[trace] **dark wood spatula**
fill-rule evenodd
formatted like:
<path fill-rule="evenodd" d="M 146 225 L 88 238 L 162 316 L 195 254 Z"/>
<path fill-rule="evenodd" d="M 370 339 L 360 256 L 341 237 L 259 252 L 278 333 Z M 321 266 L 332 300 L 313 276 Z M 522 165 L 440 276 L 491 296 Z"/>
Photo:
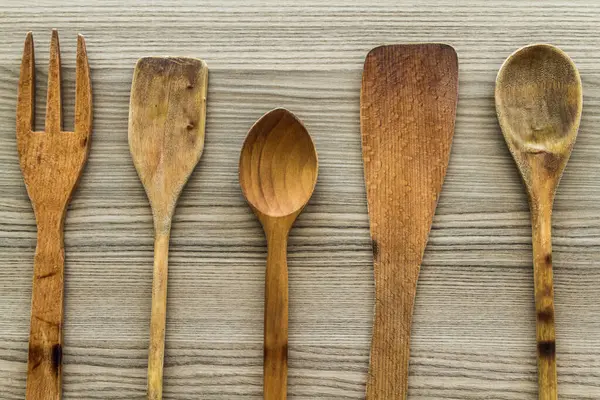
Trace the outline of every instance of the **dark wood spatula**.
<path fill-rule="evenodd" d="M 408 382 L 409 346 L 414 301 L 420 267 L 448 163 L 454 130 L 458 83 L 458 65 L 456 53 L 452 47 L 440 44 L 383 46 L 373 49 L 365 59 L 361 95 L 361 115 L 362 145 L 371 234 L 373 242 L 375 289 L 375 311 L 367 392 L 367 400 L 394 400 L 406 398 Z"/>

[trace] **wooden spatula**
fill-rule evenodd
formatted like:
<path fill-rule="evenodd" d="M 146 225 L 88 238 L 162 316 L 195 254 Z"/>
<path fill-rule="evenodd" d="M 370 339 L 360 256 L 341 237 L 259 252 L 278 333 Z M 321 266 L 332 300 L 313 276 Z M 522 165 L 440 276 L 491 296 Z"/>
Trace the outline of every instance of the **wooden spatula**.
<path fill-rule="evenodd" d="M 456 53 L 452 47 L 438 44 L 384 46 L 373 49 L 365 59 L 361 95 L 361 123 L 363 156 L 371 234 L 373 242 L 375 289 L 375 311 L 369 375 L 367 385 L 367 400 L 394 400 L 406 398 L 408 382 L 409 346 L 413 308 L 419 270 L 448 163 L 454 128 L 457 100 L 458 66 Z"/>
<path fill-rule="evenodd" d="M 204 62 L 196 59 L 152 57 L 140 59 L 135 68 L 130 99 L 129 138 L 130 151 L 136 168 L 152 207 L 155 233 L 155 251 L 152 294 L 152 307 L 148 369 L 148 399 L 155 400 L 162 398 L 162 383 L 166 312 L 169 238 L 172 218 L 179 195 L 201 156 L 204 142 L 208 69 Z"/>

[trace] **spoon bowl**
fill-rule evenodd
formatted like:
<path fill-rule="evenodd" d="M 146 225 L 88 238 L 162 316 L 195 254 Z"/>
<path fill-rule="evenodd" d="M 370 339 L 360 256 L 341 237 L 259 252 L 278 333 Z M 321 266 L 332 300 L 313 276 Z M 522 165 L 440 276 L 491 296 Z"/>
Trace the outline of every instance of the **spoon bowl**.
<path fill-rule="evenodd" d="M 316 184 L 318 167 L 317 153 L 311 138 L 303 124 L 290 112 L 280 108 L 271 111 L 258 120 L 251 129 L 244 143 L 241 154 L 239 168 L 240 184 L 244 195 L 255 212 L 272 217 L 282 217 L 299 212 L 309 200 Z"/>
<path fill-rule="evenodd" d="M 563 51 L 551 45 L 542 44 L 527 46 L 516 51 L 505 61 L 498 74 L 495 94 L 498 119 L 507 143 L 521 170 L 527 154 L 546 154 L 549 162 L 547 166 L 554 164 L 555 169 L 562 171 L 570 155 L 577 133 L 582 110 L 582 89 L 580 76 L 574 63 Z"/>
<path fill-rule="evenodd" d="M 268 249 L 265 282 L 264 345 L 264 400 L 285 400 L 287 393 L 288 295 L 287 242 L 290 230 L 295 220 L 309 200 L 315 188 L 318 171 L 318 163 L 316 149 L 308 132 L 299 120 L 290 112 L 284 109 L 276 109 L 262 116 L 250 129 L 241 152 L 239 167 L 239 176 L 241 189 L 249 204 L 262 224 L 266 236 Z"/>
<path fill-rule="evenodd" d="M 497 116 L 508 147 L 518 167 L 528 192 L 531 213 L 534 280 L 534 292 L 536 311 L 536 336 L 538 355 L 539 400 L 554 400 L 558 398 L 557 383 L 554 296 L 552 261 L 551 228 L 552 208 L 557 187 L 569 158 L 576 138 L 582 111 L 582 89 L 580 76 L 574 64 L 566 54 L 554 46 L 542 44 L 524 47 L 514 53 L 506 60 L 497 77 L 495 95 Z"/>

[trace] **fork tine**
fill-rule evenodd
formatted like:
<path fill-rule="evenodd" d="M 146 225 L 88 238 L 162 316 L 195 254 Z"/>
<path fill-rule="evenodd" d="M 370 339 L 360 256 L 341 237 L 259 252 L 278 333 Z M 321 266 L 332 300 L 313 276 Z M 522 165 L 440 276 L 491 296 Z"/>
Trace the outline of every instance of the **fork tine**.
<path fill-rule="evenodd" d="M 78 39 L 76 69 L 76 87 L 75 122 L 75 132 L 89 135 L 91 131 L 92 117 L 92 97 L 89 67 L 84 37 L 78 34 Z"/>
<path fill-rule="evenodd" d="M 22 59 L 18 88 L 17 112 L 16 125 L 18 135 L 32 132 L 33 128 L 34 118 L 35 78 L 34 57 L 34 49 L 32 32 L 28 32 L 26 37 Z"/>
<path fill-rule="evenodd" d="M 45 125 L 45 129 L 47 133 L 58 133 L 61 129 L 62 117 L 61 94 L 61 82 L 60 59 L 60 53 L 58 33 L 57 29 L 53 29 L 52 34 L 49 59 L 48 80 L 47 103 Z"/>

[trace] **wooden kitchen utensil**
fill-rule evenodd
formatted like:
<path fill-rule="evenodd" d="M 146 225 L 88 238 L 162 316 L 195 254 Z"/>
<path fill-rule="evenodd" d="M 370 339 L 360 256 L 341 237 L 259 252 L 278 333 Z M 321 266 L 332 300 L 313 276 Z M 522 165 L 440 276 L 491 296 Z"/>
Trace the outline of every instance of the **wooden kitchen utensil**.
<path fill-rule="evenodd" d="M 364 66 L 361 95 L 361 122 L 364 168 L 374 259 L 375 295 L 375 311 L 367 388 L 367 400 L 406 399 L 408 383 L 409 345 L 413 308 L 420 266 L 448 164 L 454 128 L 457 99 L 458 70 L 457 57 L 452 47 L 440 44 L 380 46 L 374 49 L 367 55 Z"/>
<path fill-rule="evenodd" d="M 140 59 L 135 67 L 131 93 L 129 123 L 129 146 L 136 169 L 147 194 L 153 213 L 155 235 L 153 284 L 152 291 L 152 308 L 148 365 L 148 400 L 162 399 L 162 384 L 166 312 L 169 242 L 172 218 L 180 193 L 201 157 L 204 145 L 208 68 L 203 61 L 189 58 L 149 57 Z"/>
<path fill-rule="evenodd" d="M 48 78 L 47 105 L 44 132 L 34 131 L 35 70 L 32 32 L 27 33 L 19 78 L 16 124 L 17 145 L 21 169 L 36 218 L 37 230 L 37 243 L 34 261 L 34 268 L 26 393 L 26 400 L 56 400 L 61 398 L 62 360 L 63 295 L 64 283 L 64 223 L 68 205 L 87 159 L 92 123 L 92 98 L 89 67 L 84 38 L 79 34 L 76 61 L 76 88 L 74 132 L 62 132 L 61 84 L 60 57 L 58 32 L 53 29 L 50 48 Z"/>
<path fill-rule="evenodd" d="M 531 210 L 535 300 L 536 314 L 539 384 L 539 400 L 557 400 L 557 380 L 555 342 L 553 273 L 552 268 L 551 221 L 554 196 L 562 174 L 569 158 L 577 135 L 582 111 L 582 85 L 576 66 L 566 54 L 554 46 L 544 44 L 528 46 L 518 50 L 509 57 L 500 69 L 496 82 L 495 95 L 497 115 L 505 140 L 521 174 L 527 190 Z"/>
<path fill-rule="evenodd" d="M 316 150 L 309 134 L 300 121 L 290 112 L 284 109 L 276 109 L 262 116 L 249 131 L 241 152 L 239 167 L 239 176 L 241 189 L 250 206 L 262 224 L 266 236 L 268 248 L 265 285 L 264 338 L 264 400 L 286 400 L 287 380 L 288 299 L 287 242 L 290 229 L 312 195 L 316 183 L 318 171 L 318 163 Z"/>

